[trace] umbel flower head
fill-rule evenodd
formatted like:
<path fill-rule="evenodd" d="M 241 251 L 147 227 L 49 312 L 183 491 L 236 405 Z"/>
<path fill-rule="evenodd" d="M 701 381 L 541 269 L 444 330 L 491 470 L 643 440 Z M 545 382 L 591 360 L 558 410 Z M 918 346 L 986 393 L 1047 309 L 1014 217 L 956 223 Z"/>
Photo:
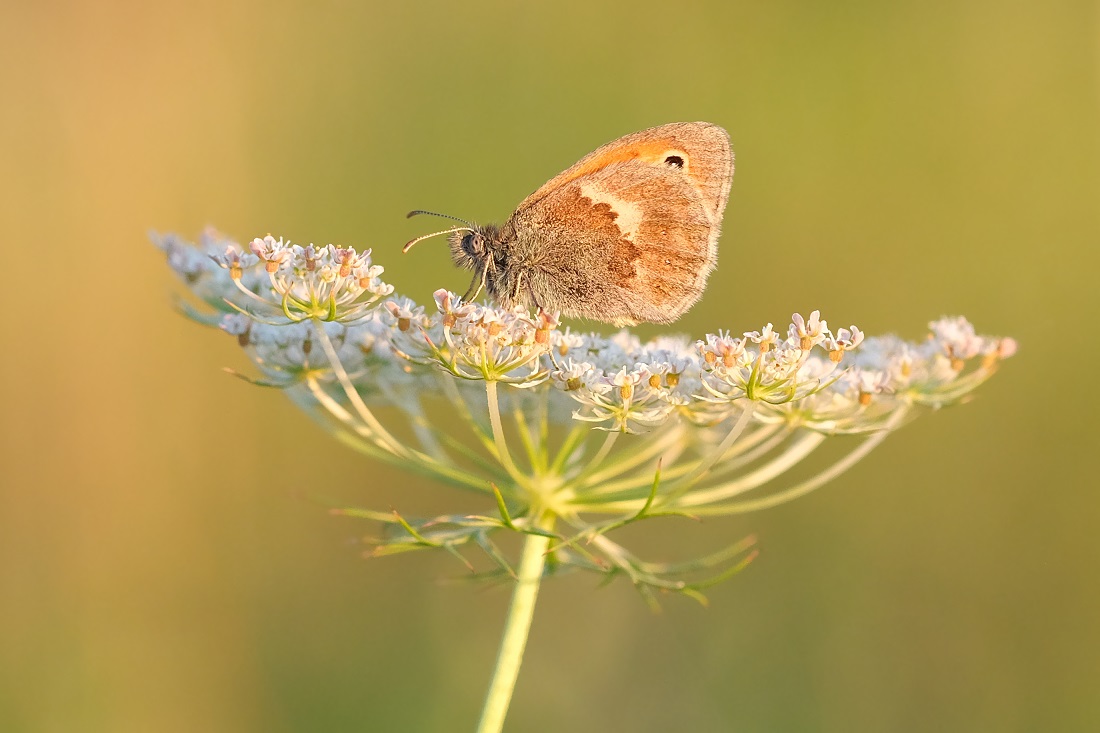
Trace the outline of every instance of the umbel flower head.
<path fill-rule="evenodd" d="M 739 570 L 754 554 L 751 537 L 706 557 L 673 564 L 642 561 L 610 536 L 613 530 L 650 517 L 726 515 L 771 507 L 812 491 L 851 467 L 921 409 L 961 403 L 1016 350 L 1012 339 L 980 336 L 963 317 L 932 321 L 927 339 L 913 343 L 891 336 L 867 337 L 855 325 L 833 330 L 817 311 L 739 334 L 723 331 L 694 340 L 673 334 L 644 342 L 625 330 L 606 336 L 561 326 L 556 315 L 468 302 L 439 289 L 430 308 L 393 295 L 367 250 L 294 245 L 268 236 L 242 246 L 210 231 L 195 245 L 170 235 L 156 240 L 171 266 L 206 307 L 185 309 L 189 316 L 234 336 L 262 374 L 251 381 L 279 387 L 338 439 L 369 456 L 485 497 L 466 514 L 417 519 L 357 508 L 338 511 L 383 522 L 386 529 L 369 552 L 374 555 L 429 548 L 445 549 L 470 566 L 468 549 L 488 557 L 491 576 L 516 577 L 515 567 L 493 538 L 503 531 L 538 537 L 548 569 L 576 568 L 626 577 L 649 598 L 655 590 L 678 591 L 701 599 L 701 589 Z M 796 469 L 830 439 L 833 447 L 808 476 Z"/>

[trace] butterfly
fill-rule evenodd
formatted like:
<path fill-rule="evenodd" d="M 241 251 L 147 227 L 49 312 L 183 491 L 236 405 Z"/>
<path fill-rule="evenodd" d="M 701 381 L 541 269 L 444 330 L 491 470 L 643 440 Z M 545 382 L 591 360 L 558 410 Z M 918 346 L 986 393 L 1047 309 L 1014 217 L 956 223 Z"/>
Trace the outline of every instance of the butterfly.
<path fill-rule="evenodd" d="M 465 300 L 472 301 L 484 292 L 503 307 L 522 306 L 625 326 L 644 322 L 669 323 L 680 317 L 701 298 L 709 275 L 716 265 L 718 237 L 732 179 L 734 159 L 727 131 L 706 121 L 667 124 L 626 135 L 593 151 L 525 198 L 502 225 L 478 225 L 450 216 L 464 225 L 412 239 L 403 250 L 428 237 L 447 234 L 454 263 L 475 273 Z M 409 213 L 441 215 L 419 210 Z"/>

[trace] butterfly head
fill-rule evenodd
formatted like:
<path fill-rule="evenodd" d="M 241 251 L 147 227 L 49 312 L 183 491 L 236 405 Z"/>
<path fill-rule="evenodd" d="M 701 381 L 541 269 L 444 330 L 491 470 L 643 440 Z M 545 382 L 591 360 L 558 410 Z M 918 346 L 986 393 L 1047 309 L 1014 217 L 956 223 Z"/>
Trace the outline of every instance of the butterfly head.
<path fill-rule="evenodd" d="M 497 255 L 500 250 L 501 236 L 500 227 L 494 225 L 472 226 L 465 228 L 456 229 L 450 233 L 448 240 L 453 260 L 457 266 L 478 271 L 485 269 L 495 269 Z"/>
<path fill-rule="evenodd" d="M 446 215 L 417 210 L 409 213 L 409 217 L 419 214 L 429 214 L 462 222 L 463 226 L 457 226 L 444 230 L 421 236 L 409 241 L 402 250 L 406 252 L 417 242 L 446 233 L 453 260 L 458 267 L 475 271 L 474 283 L 464 300 L 470 301 L 486 288 L 492 293 L 496 270 L 506 268 L 507 259 L 504 253 L 504 234 L 501 227 L 494 225 L 479 225 Z"/>

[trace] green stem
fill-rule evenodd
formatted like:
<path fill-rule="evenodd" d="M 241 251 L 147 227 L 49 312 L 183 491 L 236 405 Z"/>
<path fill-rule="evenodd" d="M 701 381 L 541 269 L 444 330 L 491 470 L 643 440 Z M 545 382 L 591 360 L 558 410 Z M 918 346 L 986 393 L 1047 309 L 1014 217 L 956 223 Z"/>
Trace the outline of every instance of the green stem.
<path fill-rule="evenodd" d="M 760 510 L 781 504 L 811 492 L 845 472 L 877 446 L 904 420 L 910 408 L 908 405 L 901 405 L 895 412 L 881 431 L 872 435 L 845 457 L 813 477 L 781 492 L 760 499 L 689 509 L 695 514 L 733 514 Z M 750 486 L 733 492 L 725 492 L 724 499 L 755 487 Z M 824 440 L 824 436 L 819 436 L 819 441 Z"/>
<path fill-rule="evenodd" d="M 373 435 L 375 442 L 396 455 L 402 457 L 408 456 L 409 452 L 392 436 L 385 429 L 366 405 L 358 391 L 353 385 L 336 352 L 321 322 L 313 320 L 314 331 L 325 353 L 333 372 L 344 391 L 350 403 Z"/>
<path fill-rule="evenodd" d="M 519 471 L 512 458 L 505 437 L 502 424 L 499 402 L 497 381 L 485 381 L 487 404 L 493 438 L 495 443 L 498 460 L 518 486 L 528 486 L 527 476 Z"/>
<path fill-rule="evenodd" d="M 517 679 L 529 632 L 549 546 L 550 537 L 527 533 L 517 571 L 517 578 L 493 675 L 476 733 L 501 733 Z M 536 523 L 537 528 L 549 530 L 554 522 L 552 516 Z"/>

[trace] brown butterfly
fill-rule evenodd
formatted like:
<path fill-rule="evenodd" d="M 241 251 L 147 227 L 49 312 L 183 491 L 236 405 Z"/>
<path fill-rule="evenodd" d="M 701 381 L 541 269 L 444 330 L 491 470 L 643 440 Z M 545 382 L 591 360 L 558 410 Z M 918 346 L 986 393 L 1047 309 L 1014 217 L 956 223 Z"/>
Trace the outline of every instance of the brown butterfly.
<path fill-rule="evenodd" d="M 700 298 L 717 258 L 717 242 L 733 174 L 733 156 L 727 131 L 713 123 L 695 122 L 668 124 L 627 135 L 598 148 L 524 199 L 504 224 L 480 226 L 458 219 L 466 225 L 419 237 L 406 244 L 404 251 L 425 238 L 447 233 L 454 263 L 476 273 L 465 300 L 473 300 L 483 291 L 505 308 L 517 305 L 623 325 L 645 322 L 672 323 Z M 433 212 L 413 211 L 410 216 Z"/>

